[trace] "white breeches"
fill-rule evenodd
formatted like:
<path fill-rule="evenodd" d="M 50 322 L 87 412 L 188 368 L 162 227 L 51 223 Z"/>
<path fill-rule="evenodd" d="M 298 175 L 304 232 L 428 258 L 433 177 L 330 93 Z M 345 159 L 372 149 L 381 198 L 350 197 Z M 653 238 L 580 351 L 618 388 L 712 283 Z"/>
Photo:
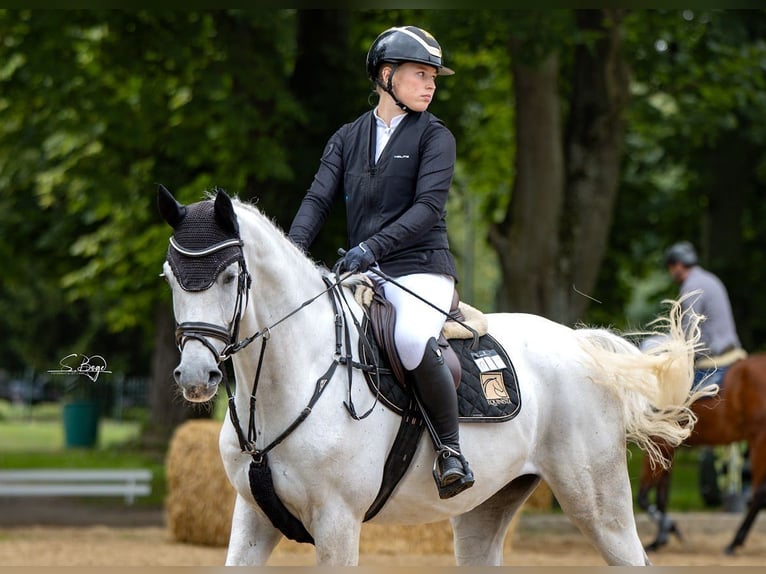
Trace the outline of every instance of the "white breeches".
<path fill-rule="evenodd" d="M 431 337 L 438 338 L 444 324 L 446 316 L 395 285 L 370 274 L 372 279 L 382 283 L 386 297 L 396 309 L 396 322 L 394 335 L 396 348 L 405 369 L 413 371 L 421 362 L 427 342 Z M 454 279 L 448 275 L 424 274 L 412 274 L 393 278 L 398 283 L 416 293 L 440 309 L 448 312 L 451 306 L 454 289 Z"/>

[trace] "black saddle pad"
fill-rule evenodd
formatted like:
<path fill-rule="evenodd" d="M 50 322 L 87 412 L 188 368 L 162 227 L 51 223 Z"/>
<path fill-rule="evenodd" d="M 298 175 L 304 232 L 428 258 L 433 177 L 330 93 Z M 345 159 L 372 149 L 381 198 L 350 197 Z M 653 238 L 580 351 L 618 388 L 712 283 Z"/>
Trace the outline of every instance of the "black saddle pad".
<path fill-rule="evenodd" d="M 502 422 L 514 418 L 521 409 L 521 400 L 517 375 L 508 355 L 502 347 L 490 334 L 480 337 L 477 349 L 472 349 L 473 339 L 453 339 L 448 341 L 460 359 L 462 370 L 461 383 L 457 390 L 458 396 L 459 416 L 460 422 Z M 381 371 L 379 378 L 374 373 L 364 372 L 372 394 L 377 394 L 380 401 L 390 409 L 402 415 L 409 403 L 411 390 L 403 387 L 398 383 L 388 367 L 388 360 L 378 347 L 374 339 L 369 332 L 369 326 L 365 321 L 364 332 L 373 354 L 360 342 L 360 353 L 364 362 L 369 364 L 376 361 Z M 378 378 L 380 386 L 378 395 Z"/>

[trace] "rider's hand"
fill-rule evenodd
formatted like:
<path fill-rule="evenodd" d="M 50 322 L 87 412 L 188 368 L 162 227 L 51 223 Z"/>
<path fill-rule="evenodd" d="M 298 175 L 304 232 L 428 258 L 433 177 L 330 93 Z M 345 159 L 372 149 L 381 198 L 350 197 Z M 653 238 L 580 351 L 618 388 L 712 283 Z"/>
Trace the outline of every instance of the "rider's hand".
<path fill-rule="evenodd" d="M 358 272 L 366 272 L 375 261 L 375 256 L 366 243 L 362 242 L 359 245 L 354 247 L 347 252 L 338 263 L 340 272 L 348 271 L 353 273 Z"/>

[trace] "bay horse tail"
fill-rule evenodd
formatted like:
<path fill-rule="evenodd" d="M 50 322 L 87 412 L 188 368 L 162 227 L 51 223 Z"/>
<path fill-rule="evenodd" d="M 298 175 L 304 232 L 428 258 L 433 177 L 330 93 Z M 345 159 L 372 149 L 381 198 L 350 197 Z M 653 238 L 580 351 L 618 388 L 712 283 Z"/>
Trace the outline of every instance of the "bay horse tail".
<path fill-rule="evenodd" d="M 642 351 L 623 337 L 604 329 L 579 329 L 575 331 L 583 347 L 593 362 L 594 381 L 611 389 L 620 397 L 623 409 L 627 439 L 636 444 L 647 454 L 653 467 L 657 464 L 668 469 L 671 462 L 657 444 L 663 441 L 675 447 L 681 444 L 691 433 L 697 418 L 690 407 L 696 400 L 716 394 L 718 388 L 713 385 L 692 389 L 694 374 L 694 355 L 700 344 L 699 323 L 705 318 L 690 310 L 684 311 L 680 300 L 663 301 L 671 307 L 667 315 L 652 321 L 653 331 L 633 334 L 653 337 L 655 343 Z"/>

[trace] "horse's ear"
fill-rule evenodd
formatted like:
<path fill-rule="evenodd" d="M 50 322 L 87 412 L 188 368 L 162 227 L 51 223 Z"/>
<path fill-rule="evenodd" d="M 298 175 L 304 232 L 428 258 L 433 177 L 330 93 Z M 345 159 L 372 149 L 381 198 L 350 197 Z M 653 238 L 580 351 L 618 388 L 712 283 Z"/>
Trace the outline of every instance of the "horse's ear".
<path fill-rule="evenodd" d="M 157 201 L 159 210 L 162 217 L 171 227 L 176 228 L 179 223 L 183 220 L 186 215 L 186 207 L 175 200 L 175 199 L 167 188 L 161 184 L 158 184 L 158 190 Z"/>
<path fill-rule="evenodd" d="M 215 199 L 214 208 L 216 219 L 220 226 L 225 230 L 235 235 L 239 235 L 239 228 L 236 216 L 231 199 L 224 190 L 218 189 Z"/>

